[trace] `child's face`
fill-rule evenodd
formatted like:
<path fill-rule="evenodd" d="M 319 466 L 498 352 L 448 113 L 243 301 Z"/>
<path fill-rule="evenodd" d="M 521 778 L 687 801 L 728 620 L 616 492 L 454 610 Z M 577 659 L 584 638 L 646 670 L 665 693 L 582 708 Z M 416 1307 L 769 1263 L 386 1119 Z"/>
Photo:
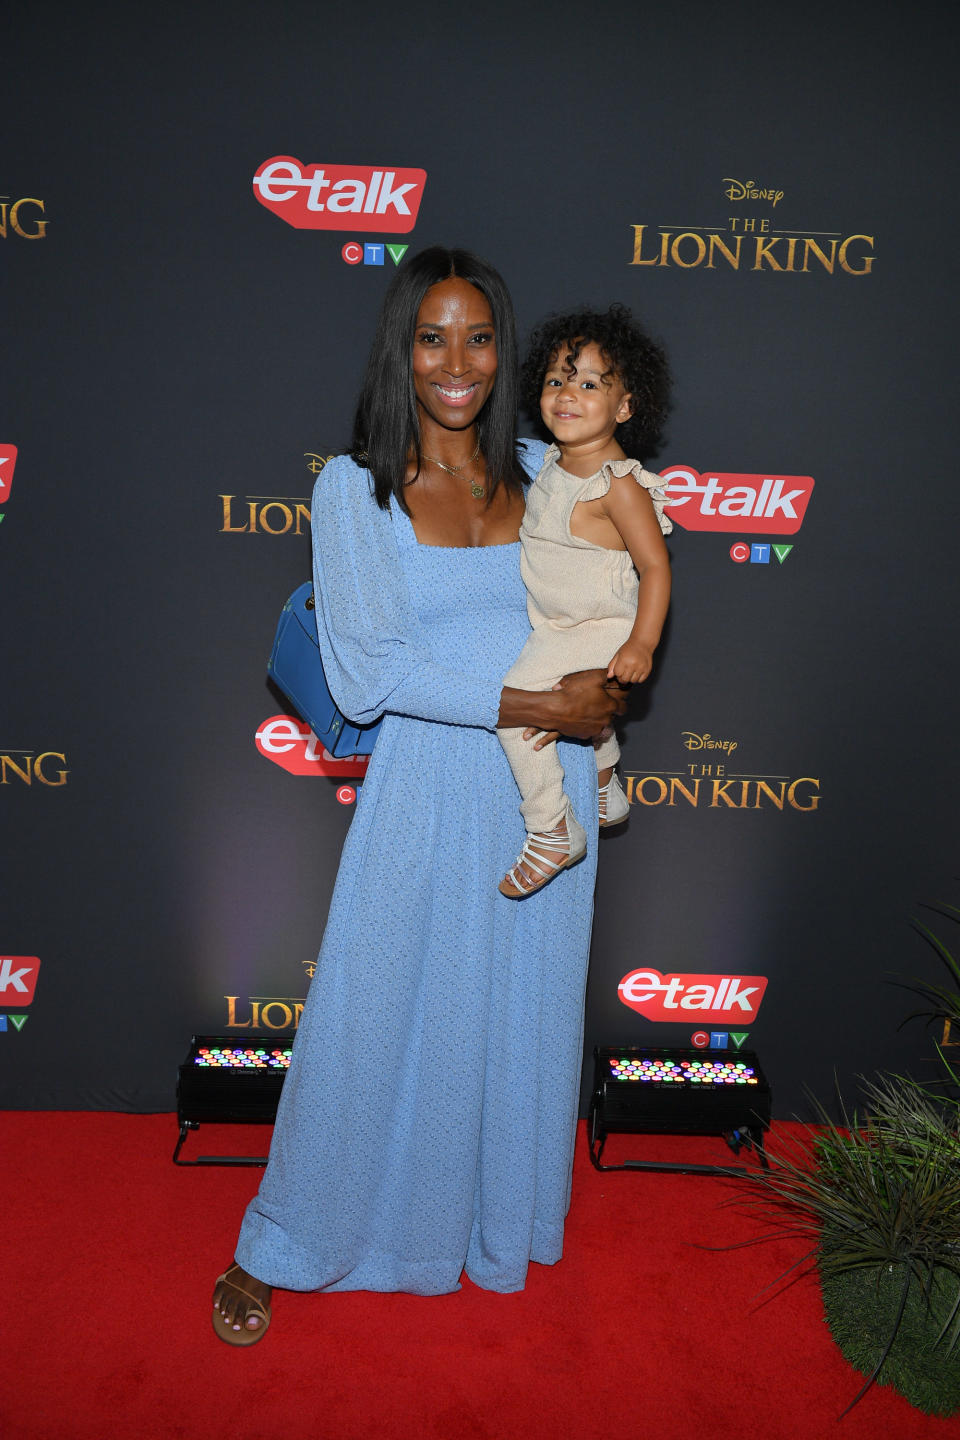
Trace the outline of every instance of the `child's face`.
<path fill-rule="evenodd" d="M 562 448 L 612 439 L 618 424 L 629 418 L 631 411 L 630 398 L 618 376 L 605 374 L 609 366 L 597 344 L 593 342 L 583 346 L 575 362 L 565 362 L 571 346 L 565 343 L 551 358 L 543 381 L 541 396 L 541 413 L 545 424 Z"/>

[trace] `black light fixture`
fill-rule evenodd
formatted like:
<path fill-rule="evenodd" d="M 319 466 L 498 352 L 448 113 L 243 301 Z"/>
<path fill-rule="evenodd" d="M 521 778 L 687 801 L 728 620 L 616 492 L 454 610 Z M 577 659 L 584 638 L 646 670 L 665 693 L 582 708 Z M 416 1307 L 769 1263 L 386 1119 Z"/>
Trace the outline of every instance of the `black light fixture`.
<path fill-rule="evenodd" d="M 234 1036 L 194 1035 L 188 1055 L 178 1069 L 177 1112 L 179 1136 L 173 1156 L 174 1163 L 181 1165 L 266 1165 L 266 1158 L 229 1155 L 201 1156 L 194 1160 L 181 1159 L 180 1154 L 189 1131 L 198 1129 L 200 1122 L 239 1123 L 273 1123 L 290 1060 L 294 1035 L 280 1034 L 267 1038 L 262 1044 L 239 1045 Z"/>
<path fill-rule="evenodd" d="M 720 1056 L 715 1052 L 679 1047 L 595 1047 L 594 1085 L 588 1121 L 591 1160 L 597 1170 L 648 1170 L 692 1174 L 746 1175 L 745 1167 L 630 1160 L 617 1164 L 601 1163 L 607 1136 L 614 1133 L 715 1134 L 724 1136 L 736 1155 L 743 1148 L 755 1150 L 763 1167 L 768 1165 L 762 1142 L 771 1118 L 771 1092 L 754 1052 L 738 1052 L 735 1057 Z"/>

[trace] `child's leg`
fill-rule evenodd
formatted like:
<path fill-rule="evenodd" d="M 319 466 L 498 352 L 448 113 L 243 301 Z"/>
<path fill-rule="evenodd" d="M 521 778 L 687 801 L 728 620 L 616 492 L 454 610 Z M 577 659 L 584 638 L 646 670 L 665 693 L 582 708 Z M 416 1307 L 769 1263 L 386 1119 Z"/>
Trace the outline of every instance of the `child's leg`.
<path fill-rule="evenodd" d="M 620 756 L 620 749 L 614 733 L 608 738 L 594 743 L 595 755 L 598 773 L 599 797 L 599 823 L 601 827 L 618 824 L 629 817 L 629 803 L 624 793 L 615 768 Z"/>
<path fill-rule="evenodd" d="M 620 749 L 615 732 L 611 732 L 608 738 L 593 742 L 594 746 L 597 769 L 602 783 L 609 781 L 610 775 L 604 777 L 602 773 L 606 770 L 612 770 L 618 762 L 620 757 Z"/>
<path fill-rule="evenodd" d="M 524 741 L 522 727 L 497 731 L 524 799 L 521 807 L 527 834 L 521 854 L 501 880 L 498 888 L 507 898 L 521 899 L 538 891 L 563 869 L 581 859 L 586 849 L 586 835 L 573 814 L 569 799 L 563 789 L 564 772 L 554 745 L 535 752 L 532 742 Z"/>
<path fill-rule="evenodd" d="M 564 773 L 555 745 L 550 745 L 539 751 L 534 750 L 532 741 L 523 740 L 524 728 L 498 729 L 497 734 L 504 749 L 522 796 L 521 812 L 527 832 L 545 832 L 557 829 L 564 821 L 571 802 L 563 789 Z"/>

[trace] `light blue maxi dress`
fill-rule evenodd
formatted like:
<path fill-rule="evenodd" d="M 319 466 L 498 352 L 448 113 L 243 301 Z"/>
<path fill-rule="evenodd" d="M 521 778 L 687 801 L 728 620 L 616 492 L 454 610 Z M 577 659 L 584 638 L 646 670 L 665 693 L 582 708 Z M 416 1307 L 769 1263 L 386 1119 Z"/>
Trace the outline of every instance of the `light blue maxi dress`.
<path fill-rule="evenodd" d="M 530 632 L 517 544 L 471 548 L 421 546 L 406 515 L 376 507 L 366 470 L 339 456 L 317 478 L 312 515 L 321 650 L 330 689 L 347 715 L 362 723 L 386 713 L 345 844 L 317 968 L 303 1013 L 261 1188 L 246 1212 L 236 1256 L 245 1270 L 271 1285 L 298 1290 L 455 1291 L 463 1270 L 475 1284 L 501 1293 L 522 1289 L 529 1261 L 559 1261 L 570 1186 L 580 1075 L 584 997 L 596 861 L 596 770 L 589 745 L 562 744 L 568 791 L 589 832 L 588 857 L 534 896 L 518 902 L 499 895 L 497 883 L 524 843 L 518 792 L 495 731 L 502 680 Z M 524 441 L 524 465 L 535 475 L 544 447 Z"/>

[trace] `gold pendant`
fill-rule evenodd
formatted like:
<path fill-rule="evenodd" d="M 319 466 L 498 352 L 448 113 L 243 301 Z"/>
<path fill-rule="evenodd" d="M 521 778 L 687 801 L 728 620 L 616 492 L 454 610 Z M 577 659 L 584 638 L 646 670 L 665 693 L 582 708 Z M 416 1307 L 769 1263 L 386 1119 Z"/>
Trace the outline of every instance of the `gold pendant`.
<path fill-rule="evenodd" d="M 483 498 L 485 495 L 485 487 L 474 482 L 475 483 L 471 483 L 471 495 L 475 498 Z"/>

